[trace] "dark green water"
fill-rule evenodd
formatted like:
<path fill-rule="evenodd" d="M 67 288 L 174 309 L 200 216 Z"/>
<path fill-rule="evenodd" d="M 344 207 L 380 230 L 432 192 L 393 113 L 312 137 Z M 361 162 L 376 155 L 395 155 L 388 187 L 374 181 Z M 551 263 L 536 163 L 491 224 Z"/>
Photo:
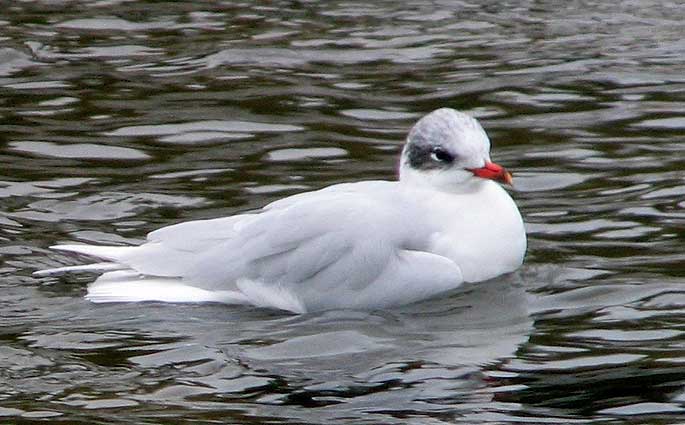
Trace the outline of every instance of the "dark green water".
<path fill-rule="evenodd" d="M 234 423 L 349 424 L 513 424 L 524 423 L 679 424 L 685 422 L 685 232 L 685 8 L 677 2 L 427 2 L 169 2 L 104 0 L 4 2 L 0 23 L 0 423 L 120 424 Z M 444 105 L 477 115 L 493 140 L 493 159 L 515 172 L 515 197 L 528 225 L 530 247 L 524 268 L 514 275 L 407 308 L 375 312 L 342 311 L 294 316 L 252 308 L 211 305 L 91 304 L 82 298 L 88 278 L 32 279 L 33 270 L 77 262 L 46 247 L 60 242 L 135 243 L 153 229 L 180 221 L 234 214 L 291 194 L 349 180 L 392 177 L 403 138 L 417 117 Z"/>

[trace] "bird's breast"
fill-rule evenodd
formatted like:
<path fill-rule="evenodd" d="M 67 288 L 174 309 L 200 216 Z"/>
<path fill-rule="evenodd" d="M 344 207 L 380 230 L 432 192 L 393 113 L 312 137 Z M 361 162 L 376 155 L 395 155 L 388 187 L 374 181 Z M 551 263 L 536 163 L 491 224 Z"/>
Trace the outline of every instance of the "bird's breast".
<path fill-rule="evenodd" d="M 518 208 L 507 192 L 494 182 L 485 182 L 484 188 L 474 193 L 460 194 L 437 194 L 426 203 L 427 213 L 435 218 L 435 230 L 430 239 L 431 251 L 452 259 L 461 269 L 465 281 L 482 281 L 517 269 L 522 263 L 526 248 L 526 238 L 524 224 Z"/>

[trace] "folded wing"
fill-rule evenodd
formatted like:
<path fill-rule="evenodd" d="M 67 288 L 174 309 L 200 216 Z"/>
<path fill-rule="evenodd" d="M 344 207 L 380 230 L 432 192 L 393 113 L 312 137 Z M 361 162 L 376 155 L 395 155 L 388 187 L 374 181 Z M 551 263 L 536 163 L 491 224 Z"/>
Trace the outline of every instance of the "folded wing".
<path fill-rule="evenodd" d="M 142 279 L 161 287 L 167 282 L 170 289 L 180 284 L 199 290 L 222 294 L 220 301 L 249 303 L 300 312 L 341 307 L 380 307 L 417 300 L 458 286 L 462 281 L 461 270 L 451 260 L 431 252 L 426 237 L 434 231 L 414 202 L 402 202 L 402 197 L 386 182 L 367 182 L 340 186 L 286 198 L 271 204 L 258 213 L 211 220 L 193 221 L 163 228 L 148 235 L 148 242 L 138 247 L 101 247 L 82 245 L 64 245 L 55 247 L 107 260 L 112 265 L 98 267 L 107 273 L 99 279 L 112 281 L 112 273 L 122 274 L 122 269 L 134 272 L 128 279 L 115 279 L 116 283 L 107 285 L 107 297 L 117 300 L 116 285 L 120 285 L 123 291 L 141 291 Z M 135 287 L 126 287 L 126 282 L 138 279 Z M 370 185 L 359 191 L 355 185 Z M 91 265 L 82 268 L 101 271 Z M 205 297 L 206 292 L 194 292 Z"/>

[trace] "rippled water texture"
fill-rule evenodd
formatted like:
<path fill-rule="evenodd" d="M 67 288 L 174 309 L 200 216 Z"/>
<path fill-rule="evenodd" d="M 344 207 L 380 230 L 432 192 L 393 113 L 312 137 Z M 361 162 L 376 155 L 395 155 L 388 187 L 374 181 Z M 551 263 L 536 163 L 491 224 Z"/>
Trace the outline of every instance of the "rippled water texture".
<path fill-rule="evenodd" d="M 404 424 L 609 423 L 676 424 L 685 421 L 684 225 L 685 221 L 685 8 L 678 2 L 525 2 L 389 2 L 169 2 L 104 0 L 5 2 L 0 19 L 0 422 L 6 423 L 131 424 L 221 423 Z M 162 225 L 241 212 L 290 194 L 353 179 L 392 178 L 403 136 L 418 116 L 445 105 L 477 115 L 493 140 L 493 158 L 515 172 L 514 196 L 527 221 L 530 246 L 525 266 L 516 274 L 413 306 L 378 312 L 336 311 L 298 316 L 251 308 L 208 305 L 123 304 L 93 305 L 82 299 L 88 276 L 60 280 L 31 278 L 34 269 L 77 263 L 77 259 L 46 249 L 57 242 L 134 243 Z"/>

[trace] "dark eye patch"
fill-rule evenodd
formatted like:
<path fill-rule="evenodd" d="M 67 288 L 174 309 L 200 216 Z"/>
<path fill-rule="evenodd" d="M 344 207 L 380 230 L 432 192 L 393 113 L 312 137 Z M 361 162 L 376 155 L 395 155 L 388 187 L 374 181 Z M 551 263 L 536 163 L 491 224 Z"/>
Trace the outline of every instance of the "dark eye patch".
<path fill-rule="evenodd" d="M 445 163 L 450 163 L 454 161 L 454 156 L 449 152 L 443 148 L 438 146 L 433 148 L 431 154 L 431 158 L 438 161 Z"/>
<path fill-rule="evenodd" d="M 434 146 L 427 144 L 417 143 L 408 144 L 407 157 L 408 161 L 411 167 L 415 169 L 429 170 L 434 169 L 442 169 L 447 166 L 449 166 L 455 161 L 456 157 L 442 146 Z"/>

